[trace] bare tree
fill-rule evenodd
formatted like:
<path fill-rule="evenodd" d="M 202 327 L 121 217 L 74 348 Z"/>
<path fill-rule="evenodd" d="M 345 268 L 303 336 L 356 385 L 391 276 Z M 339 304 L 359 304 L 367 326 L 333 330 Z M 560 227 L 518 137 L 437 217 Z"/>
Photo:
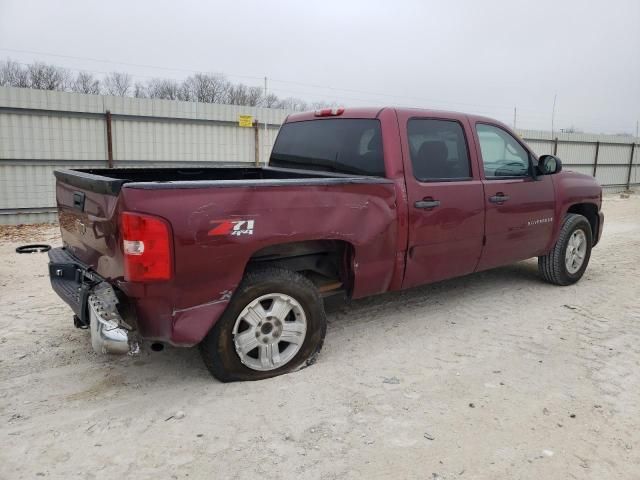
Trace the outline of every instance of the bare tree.
<path fill-rule="evenodd" d="M 46 90 L 55 90 L 62 91 L 66 89 L 69 81 L 70 76 L 68 71 L 62 68 L 52 65 L 45 64 L 40 62 L 36 62 L 27 67 L 30 88 Z"/>
<path fill-rule="evenodd" d="M 153 79 L 148 82 L 146 90 L 147 92 L 148 98 L 157 98 L 171 100 L 178 100 L 181 88 L 177 81 L 166 79 Z"/>
<path fill-rule="evenodd" d="M 237 105 L 255 106 L 259 104 L 262 98 L 262 89 L 259 87 L 250 87 L 241 83 L 240 84 L 232 85 L 228 89 L 225 103 Z"/>
<path fill-rule="evenodd" d="M 228 90 L 224 102 L 225 103 L 233 105 L 244 105 L 246 98 L 247 93 L 247 89 L 246 85 L 242 84 L 237 84 L 235 85 L 231 85 Z"/>
<path fill-rule="evenodd" d="M 0 86 L 24 88 L 28 88 L 30 87 L 28 70 L 15 61 L 7 60 L 0 65 Z"/>
<path fill-rule="evenodd" d="M 181 96 L 183 100 L 210 103 L 224 103 L 227 96 L 230 85 L 228 81 L 223 75 L 215 74 L 207 74 L 199 73 L 187 78 L 183 83 L 181 91 Z"/>
<path fill-rule="evenodd" d="M 93 94 L 95 95 L 100 94 L 101 87 L 100 85 L 100 81 L 91 74 L 86 72 L 79 72 L 77 76 L 70 83 L 70 90 L 74 92 L 88 94 Z"/>
<path fill-rule="evenodd" d="M 309 110 L 309 106 L 308 103 L 301 99 L 293 97 L 290 97 L 283 99 L 277 104 L 277 108 L 287 109 L 295 111 L 302 111 Z"/>
<path fill-rule="evenodd" d="M 118 96 L 127 96 L 131 89 L 132 79 L 130 74 L 118 72 L 113 72 L 106 76 L 103 81 L 105 93 L 109 95 Z"/>
<path fill-rule="evenodd" d="M 247 102 L 246 105 L 255 106 L 260 105 L 263 97 L 263 89 L 259 87 L 249 87 L 246 99 Z"/>
<path fill-rule="evenodd" d="M 104 93 L 108 95 L 121 96 L 131 95 L 137 98 L 160 98 L 164 99 L 252 106 L 261 106 L 271 108 L 280 108 L 298 111 L 338 106 L 335 102 L 320 101 L 311 103 L 296 97 L 288 97 L 281 100 L 274 92 L 265 97 L 262 88 L 228 81 L 224 75 L 200 73 L 188 77 L 181 83 L 176 80 L 157 78 L 145 83 L 133 82 L 132 76 L 126 73 L 116 72 L 109 74 L 101 80 L 86 72 L 79 72 L 73 79 L 67 69 L 38 62 L 24 67 L 15 61 L 7 60 L 0 64 L 0 86 L 5 86 L 54 90 L 68 90 L 81 93 L 94 94 Z"/>
<path fill-rule="evenodd" d="M 277 108 L 278 102 L 280 101 L 278 96 L 273 93 L 271 93 L 261 99 L 261 106 L 268 108 Z"/>
<path fill-rule="evenodd" d="M 143 84 L 139 82 L 136 82 L 133 89 L 133 96 L 136 98 L 148 98 L 148 94 L 147 87 Z"/>

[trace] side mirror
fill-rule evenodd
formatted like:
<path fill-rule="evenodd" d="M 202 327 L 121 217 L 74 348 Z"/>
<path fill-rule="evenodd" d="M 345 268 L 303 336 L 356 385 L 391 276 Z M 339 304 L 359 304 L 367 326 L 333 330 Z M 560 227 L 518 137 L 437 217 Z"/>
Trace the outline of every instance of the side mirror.
<path fill-rule="evenodd" d="M 560 159 L 552 155 L 542 155 L 538 161 L 538 168 L 539 172 L 543 175 L 547 175 L 559 173 L 562 169 L 562 163 Z"/>

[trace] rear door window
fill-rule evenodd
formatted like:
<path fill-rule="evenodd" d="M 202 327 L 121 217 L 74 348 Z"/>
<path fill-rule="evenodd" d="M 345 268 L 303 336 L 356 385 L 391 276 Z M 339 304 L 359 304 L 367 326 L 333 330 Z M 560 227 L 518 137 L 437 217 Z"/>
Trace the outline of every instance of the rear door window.
<path fill-rule="evenodd" d="M 272 151 L 270 159 L 270 166 L 342 173 L 349 174 L 385 177 L 380 122 L 375 119 L 325 119 L 290 123 L 284 124 L 281 128 Z"/>
<path fill-rule="evenodd" d="M 421 181 L 441 181 L 464 180 L 471 178 L 469 158 L 466 141 L 462 127 L 458 121 L 430 119 L 411 119 L 408 123 L 408 136 L 412 166 L 415 178 Z"/>

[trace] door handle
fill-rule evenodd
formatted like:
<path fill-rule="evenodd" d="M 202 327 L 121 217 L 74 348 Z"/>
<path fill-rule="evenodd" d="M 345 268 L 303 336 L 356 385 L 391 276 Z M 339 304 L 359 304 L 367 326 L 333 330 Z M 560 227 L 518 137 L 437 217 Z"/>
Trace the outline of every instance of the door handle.
<path fill-rule="evenodd" d="M 84 211 L 85 199 L 85 194 L 81 192 L 73 192 L 73 207 L 78 210 L 83 211 Z"/>
<path fill-rule="evenodd" d="M 496 203 L 500 204 L 506 201 L 508 201 L 510 197 L 508 195 L 504 195 L 501 191 L 494 196 L 489 197 L 489 201 L 492 203 Z"/>
<path fill-rule="evenodd" d="M 425 209 L 431 209 L 439 206 L 441 201 L 437 200 L 433 200 L 433 199 L 429 200 L 425 199 L 426 200 L 416 201 L 414 205 L 416 208 Z"/>

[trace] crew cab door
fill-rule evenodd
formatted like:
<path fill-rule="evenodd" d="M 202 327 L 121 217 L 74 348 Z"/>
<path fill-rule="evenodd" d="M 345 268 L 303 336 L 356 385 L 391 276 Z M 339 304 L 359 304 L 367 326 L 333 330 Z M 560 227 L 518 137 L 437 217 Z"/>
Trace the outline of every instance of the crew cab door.
<path fill-rule="evenodd" d="M 543 254 L 552 234 L 555 200 L 553 184 L 549 175 L 533 176 L 534 156 L 518 139 L 502 126 L 488 123 L 474 122 L 474 133 L 478 143 L 484 188 L 484 200 L 486 207 L 485 230 L 485 244 L 477 271 L 515 262 Z"/>
<path fill-rule="evenodd" d="M 469 147 L 468 139 L 472 139 L 470 125 L 465 116 L 443 115 L 434 118 L 417 116 L 406 113 L 399 116 L 408 204 L 408 247 L 406 257 L 404 288 L 467 274 L 473 272 L 481 255 L 484 223 L 484 196 L 474 149 Z"/>

